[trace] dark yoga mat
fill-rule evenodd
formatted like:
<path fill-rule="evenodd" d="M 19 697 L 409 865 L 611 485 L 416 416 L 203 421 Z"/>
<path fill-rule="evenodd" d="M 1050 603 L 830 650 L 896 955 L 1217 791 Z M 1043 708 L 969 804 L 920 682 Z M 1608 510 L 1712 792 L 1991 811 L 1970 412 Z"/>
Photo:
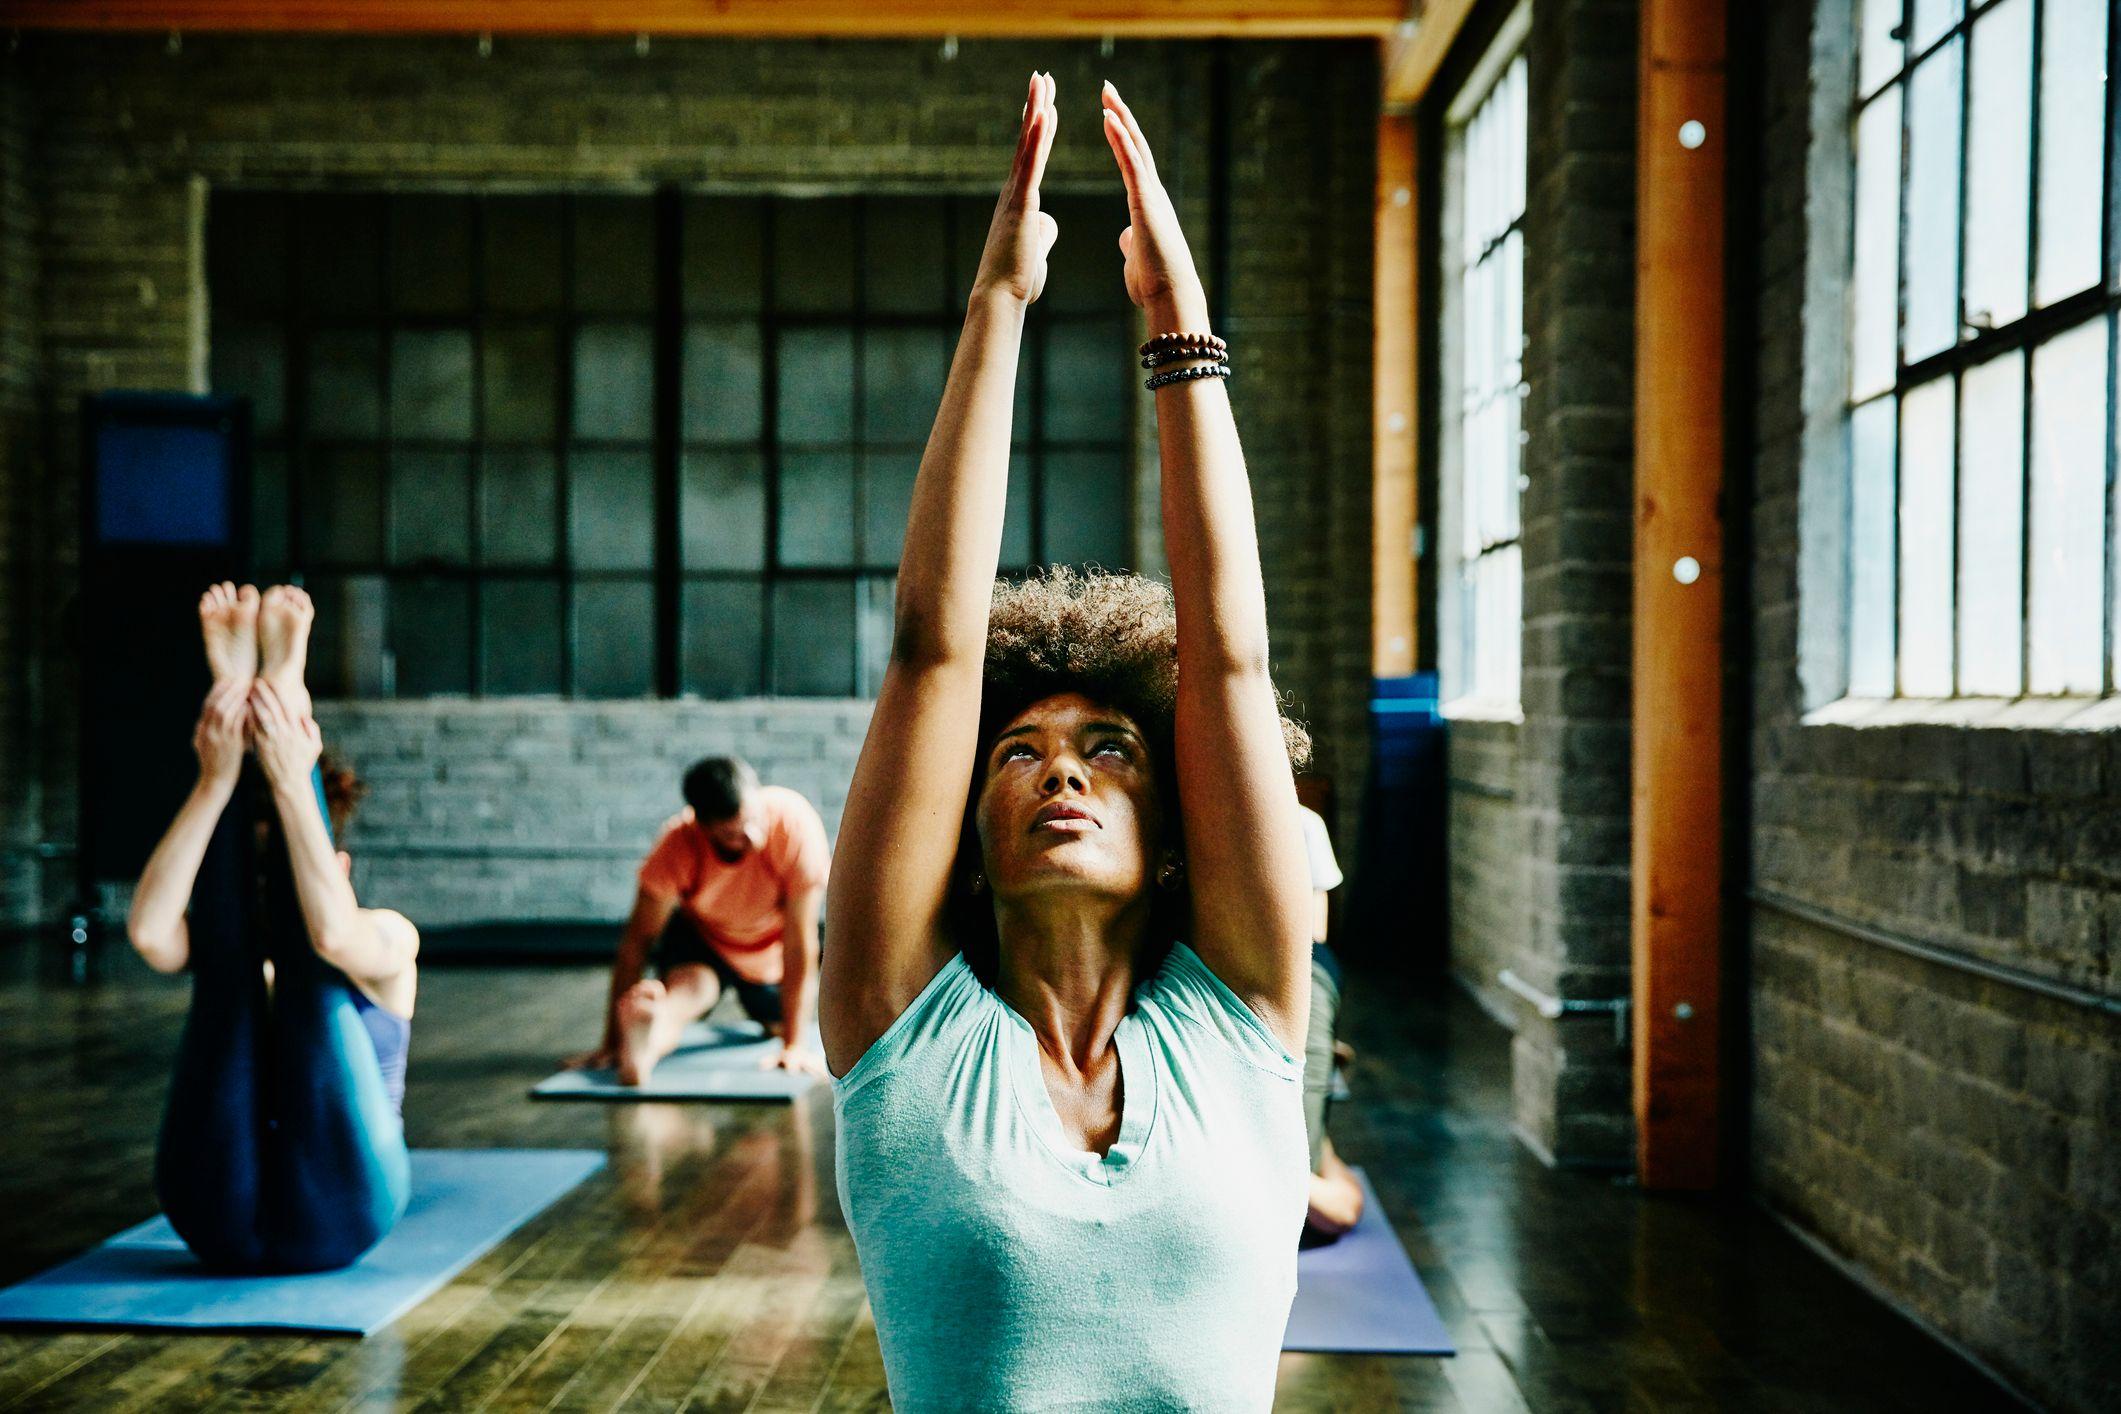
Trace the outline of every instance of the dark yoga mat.
<path fill-rule="evenodd" d="M 587 1150 L 413 1151 L 412 1195 L 407 1212 L 396 1228 L 363 1259 L 341 1271 L 290 1276 L 228 1276 L 201 1268 L 163 1217 L 159 1216 L 120 1233 L 93 1250 L 0 1293 L 0 1323 L 223 1329 L 282 1329 L 368 1335 L 393 1321 L 444 1285 L 455 1274 L 606 1163 L 603 1152 Z"/>
<path fill-rule="evenodd" d="M 823 1083 L 819 1077 L 761 1066 L 778 1053 L 780 1043 L 755 1024 L 725 1025 L 695 1023 L 685 1034 L 678 1047 L 652 1071 L 645 1086 L 624 1086 L 611 1069 L 562 1071 L 538 1083 L 530 1092 L 534 1098 L 602 1101 L 723 1100 L 789 1101 Z"/>
<path fill-rule="evenodd" d="M 1454 1355 L 1456 1348 L 1362 1169 L 1355 1169 L 1366 1198 L 1359 1224 L 1334 1243 L 1301 1251 L 1298 1260 L 1298 1288 L 1282 1348 L 1301 1352 Z"/>

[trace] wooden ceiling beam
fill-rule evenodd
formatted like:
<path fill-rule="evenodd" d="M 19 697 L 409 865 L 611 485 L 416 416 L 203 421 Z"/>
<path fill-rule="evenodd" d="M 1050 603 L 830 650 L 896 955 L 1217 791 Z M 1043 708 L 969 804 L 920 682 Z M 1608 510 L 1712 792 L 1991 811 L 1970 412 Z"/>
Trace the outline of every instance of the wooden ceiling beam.
<path fill-rule="evenodd" d="M 557 35 L 646 34 L 657 37 L 1018 38 L 1385 38 L 1402 20 L 1405 0 L 1103 0 L 1099 4 L 1065 0 L 0 0 L 0 26 L 29 30 L 124 32 Z"/>

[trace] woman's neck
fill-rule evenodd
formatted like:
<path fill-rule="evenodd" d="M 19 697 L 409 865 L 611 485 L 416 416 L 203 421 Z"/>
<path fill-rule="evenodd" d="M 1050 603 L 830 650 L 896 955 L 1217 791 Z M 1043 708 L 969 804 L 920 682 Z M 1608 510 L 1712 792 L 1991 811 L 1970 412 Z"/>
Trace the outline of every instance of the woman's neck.
<path fill-rule="evenodd" d="M 1090 1069 L 1107 1053 L 1117 1026 L 1130 1005 L 1148 930 L 1148 908 L 1130 905 L 1119 910 L 1085 909 L 1082 898 L 1060 897 L 997 909 L 997 932 L 1000 940 L 997 991 L 1031 1026 L 1049 1057 L 1081 1071 Z"/>

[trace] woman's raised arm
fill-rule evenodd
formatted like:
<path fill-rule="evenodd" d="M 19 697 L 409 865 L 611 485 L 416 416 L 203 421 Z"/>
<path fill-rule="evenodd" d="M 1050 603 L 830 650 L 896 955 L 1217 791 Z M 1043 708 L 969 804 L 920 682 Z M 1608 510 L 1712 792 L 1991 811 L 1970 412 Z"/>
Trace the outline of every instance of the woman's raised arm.
<path fill-rule="evenodd" d="M 1040 292 L 1057 227 L 1039 208 L 1039 186 L 1055 130 L 1054 81 L 1037 73 L 1031 78 L 1012 167 L 999 199 L 968 304 L 965 323 L 915 484 L 899 571 L 893 649 L 844 808 L 828 893 L 819 998 L 821 1032 L 831 1070 L 845 1074 L 948 960 L 943 914 L 975 759 L 986 629 L 1003 527 L 1014 386 L 1025 311 Z"/>
<path fill-rule="evenodd" d="M 1162 470 L 1162 515 L 1177 612 L 1179 670 L 1175 725 L 1175 755 L 1193 910 L 1193 947 L 1220 978 L 1259 1012 L 1290 1051 L 1301 1054 L 1309 1001 L 1308 873 L 1293 778 L 1268 667 L 1268 639 L 1257 535 L 1246 469 L 1223 378 L 1205 377 L 1162 385 L 1155 394 Z M 1129 296 L 1147 312 L 1150 333 L 1210 333 L 1206 298 L 1146 140 L 1117 90 L 1105 85 L 1103 126 L 1127 186 L 1131 223 L 1120 239 Z"/>

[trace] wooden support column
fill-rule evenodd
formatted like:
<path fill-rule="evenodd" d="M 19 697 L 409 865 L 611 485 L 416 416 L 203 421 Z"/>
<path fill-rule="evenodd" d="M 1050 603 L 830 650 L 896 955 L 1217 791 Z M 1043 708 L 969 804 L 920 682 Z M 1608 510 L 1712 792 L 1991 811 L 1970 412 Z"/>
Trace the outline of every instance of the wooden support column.
<path fill-rule="evenodd" d="M 1639 1180 L 1648 1189 L 1700 1189 L 1716 1184 L 1720 1118 L 1718 1012 L 1721 967 L 1723 564 L 1721 508 L 1724 416 L 1725 0 L 1641 0 L 1634 575 L 1632 865 L 1633 1089 Z"/>
<path fill-rule="evenodd" d="M 1373 379 L 1373 678 L 1412 674 L 1417 662 L 1418 609 L 1414 537 L 1418 518 L 1416 431 L 1416 351 L 1418 346 L 1416 132 L 1412 114 L 1387 112 L 1379 118 L 1377 137 L 1377 182 L 1374 222 Z"/>

